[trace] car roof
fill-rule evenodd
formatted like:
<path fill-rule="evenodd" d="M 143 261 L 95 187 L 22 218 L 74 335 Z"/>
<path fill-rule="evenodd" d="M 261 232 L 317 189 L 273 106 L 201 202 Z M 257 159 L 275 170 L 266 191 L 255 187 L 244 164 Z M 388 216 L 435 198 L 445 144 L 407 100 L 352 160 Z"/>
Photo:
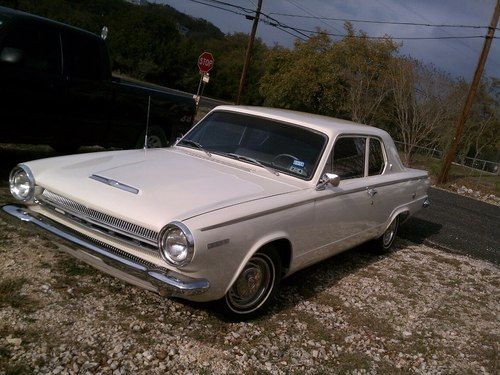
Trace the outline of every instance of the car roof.
<path fill-rule="evenodd" d="M 83 29 L 66 24 L 53 20 L 15 9 L 0 6 L 0 15 L 13 19 L 30 19 L 39 21 L 53 25 L 62 28 L 70 29 L 81 33 L 85 33 L 86 35 L 100 39 L 98 35 Z"/>
<path fill-rule="evenodd" d="M 381 129 L 371 126 L 361 124 L 346 120 L 302 112 L 275 108 L 251 106 L 223 105 L 215 108 L 216 111 L 228 111 L 263 117 L 269 118 L 274 120 L 296 124 L 321 132 L 332 138 L 340 134 L 358 134 L 378 136 L 384 138 L 388 137 L 388 133 Z"/>

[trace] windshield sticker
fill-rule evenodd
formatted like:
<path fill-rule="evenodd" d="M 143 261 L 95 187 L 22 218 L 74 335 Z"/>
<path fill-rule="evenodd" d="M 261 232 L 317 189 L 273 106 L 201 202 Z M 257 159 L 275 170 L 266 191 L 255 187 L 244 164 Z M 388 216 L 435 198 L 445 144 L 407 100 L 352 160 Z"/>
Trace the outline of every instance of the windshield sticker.
<path fill-rule="evenodd" d="M 289 169 L 291 172 L 302 176 L 306 176 L 307 175 L 306 171 L 302 168 L 292 165 Z"/>
<path fill-rule="evenodd" d="M 298 160 L 294 160 L 293 163 L 293 165 L 298 167 L 303 168 L 305 166 L 305 162 Z"/>

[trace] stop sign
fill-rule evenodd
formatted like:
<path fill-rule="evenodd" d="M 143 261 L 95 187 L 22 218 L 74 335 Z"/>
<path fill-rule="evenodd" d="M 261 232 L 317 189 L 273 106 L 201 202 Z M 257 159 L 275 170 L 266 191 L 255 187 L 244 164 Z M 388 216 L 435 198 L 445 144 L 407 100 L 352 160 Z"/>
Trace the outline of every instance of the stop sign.
<path fill-rule="evenodd" d="M 204 52 L 199 56 L 198 61 L 198 66 L 201 73 L 208 73 L 213 67 L 214 63 L 214 59 L 211 53 L 207 52 Z"/>

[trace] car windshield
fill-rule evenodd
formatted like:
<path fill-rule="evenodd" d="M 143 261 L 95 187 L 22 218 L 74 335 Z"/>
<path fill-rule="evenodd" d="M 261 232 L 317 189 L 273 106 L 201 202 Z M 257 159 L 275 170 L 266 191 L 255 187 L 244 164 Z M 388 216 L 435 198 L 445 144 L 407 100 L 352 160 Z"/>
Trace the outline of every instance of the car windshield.
<path fill-rule="evenodd" d="M 298 126 L 240 113 L 217 111 L 209 115 L 182 139 L 178 142 L 179 146 L 201 149 L 209 155 L 212 153 L 236 159 L 263 167 L 272 171 L 292 175 L 305 180 L 311 179 L 318 163 L 327 139 L 326 135 Z"/>

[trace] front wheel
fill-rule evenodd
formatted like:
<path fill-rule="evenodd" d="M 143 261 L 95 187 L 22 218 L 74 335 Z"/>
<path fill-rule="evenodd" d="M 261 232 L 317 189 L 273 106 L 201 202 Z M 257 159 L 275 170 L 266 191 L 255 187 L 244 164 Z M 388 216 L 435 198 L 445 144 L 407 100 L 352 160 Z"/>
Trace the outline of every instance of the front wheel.
<path fill-rule="evenodd" d="M 257 316 L 268 308 L 273 299 L 281 277 L 281 261 L 277 253 L 273 248 L 266 251 L 262 251 L 253 255 L 243 269 L 234 283 L 221 301 L 224 312 L 228 316 L 238 319 L 246 319 Z"/>

